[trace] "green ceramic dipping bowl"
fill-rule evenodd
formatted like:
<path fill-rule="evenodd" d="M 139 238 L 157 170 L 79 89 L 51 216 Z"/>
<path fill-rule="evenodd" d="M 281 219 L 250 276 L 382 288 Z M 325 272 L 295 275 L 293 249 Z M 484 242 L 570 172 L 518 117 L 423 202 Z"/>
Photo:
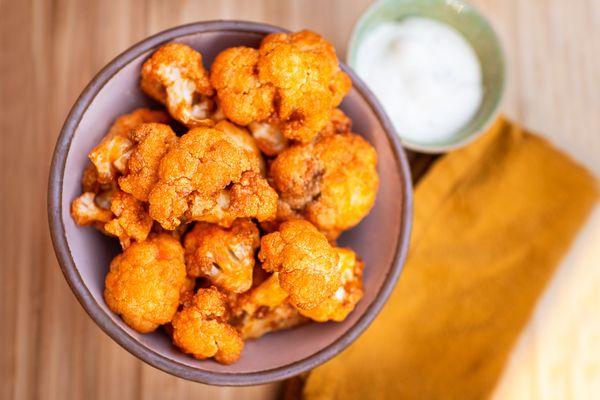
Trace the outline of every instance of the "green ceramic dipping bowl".
<path fill-rule="evenodd" d="M 402 136 L 402 132 L 397 132 L 404 146 L 412 150 L 428 153 L 441 153 L 463 146 L 485 131 L 495 118 L 503 95 L 505 83 L 505 66 L 503 52 L 499 41 L 493 29 L 485 17 L 466 2 L 459 0 L 380 0 L 373 4 L 361 17 L 355 25 L 348 47 L 347 62 L 352 68 L 356 69 L 356 58 L 358 48 L 365 37 L 373 28 L 383 22 L 398 21 L 408 17 L 423 17 L 438 20 L 447 24 L 454 28 L 464 36 L 471 45 L 478 56 L 482 69 L 482 74 L 484 93 L 481 105 L 474 117 L 461 129 L 448 139 L 436 142 L 419 142 L 412 140 L 408 140 Z"/>

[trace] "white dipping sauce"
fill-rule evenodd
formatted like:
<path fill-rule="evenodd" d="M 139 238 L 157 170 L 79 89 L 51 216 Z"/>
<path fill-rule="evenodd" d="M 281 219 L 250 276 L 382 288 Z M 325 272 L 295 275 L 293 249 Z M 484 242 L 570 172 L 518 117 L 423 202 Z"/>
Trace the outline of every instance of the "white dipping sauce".
<path fill-rule="evenodd" d="M 452 27 L 432 19 L 416 17 L 410 17 L 397 22 L 382 23 L 367 34 L 357 50 L 356 67 L 358 73 L 379 98 L 401 137 L 419 144 L 431 144 L 449 139 L 471 120 L 479 108 L 483 95 L 481 67 L 477 55 L 463 36 Z"/>

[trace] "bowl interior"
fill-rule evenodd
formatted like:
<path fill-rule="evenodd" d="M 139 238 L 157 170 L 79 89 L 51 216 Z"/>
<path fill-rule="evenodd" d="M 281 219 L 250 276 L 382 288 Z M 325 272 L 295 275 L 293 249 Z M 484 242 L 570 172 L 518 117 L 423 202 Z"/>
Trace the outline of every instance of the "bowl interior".
<path fill-rule="evenodd" d="M 428 152 L 446 151 L 454 147 L 465 144 L 469 139 L 486 128 L 495 115 L 503 94 L 505 76 L 504 59 L 500 43 L 492 28 L 484 17 L 468 4 L 459 0 L 381 0 L 373 5 L 361 18 L 355 27 L 349 47 L 348 62 L 352 68 L 356 65 L 357 48 L 367 33 L 382 22 L 397 21 L 412 16 L 432 18 L 443 22 L 454 28 L 464 36 L 476 52 L 481 64 L 484 93 L 481 105 L 473 119 L 460 130 L 445 141 L 438 141 L 429 143 L 412 141 L 401 137 L 403 145 L 414 150 Z"/>
<path fill-rule="evenodd" d="M 142 106 L 157 106 L 142 93 L 138 86 L 140 66 L 153 50 L 131 56 L 106 82 L 100 82 L 101 87 L 83 114 L 66 149 L 67 153 L 62 183 L 59 216 L 65 232 L 68 249 L 84 287 L 78 295 L 89 298 L 89 303 L 83 302 L 91 316 L 114 338 L 121 343 L 132 341 L 142 346 L 150 356 L 142 354 L 142 358 L 158 367 L 173 366 L 185 370 L 191 369 L 221 374 L 241 375 L 273 370 L 294 364 L 320 352 L 337 341 L 343 340 L 344 334 L 361 321 L 374 302 L 376 297 L 387 280 L 396 278 L 388 275 L 393 266 L 399 264 L 400 243 L 406 241 L 408 233 L 402 227 L 402 216 L 407 210 L 405 188 L 409 185 L 406 181 L 406 170 L 391 140 L 386 134 L 384 125 L 365 97 L 354 88 L 341 106 L 353 119 L 355 131 L 365 137 L 378 151 L 381 183 L 376 203 L 371 213 L 359 226 L 343 235 L 340 244 L 350 246 L 364 259 L 366 266 L 364 277 L 365 296 L 356 309 L 343 323 L 310 324 L 290 330 L 269 334 L 258 340 L 248 341 L 239 362 L 226 367 L 210 360 L 199 361 L 178 351 L 171 343 L 166 334 L 160 330 L 151 334 L 140 334 L 132 330 L 107 308 L 102 296 L 104 281 L 110 261 L 120 251 L 117 242 L 90 228 L 77 227 L 69 214 L 71 201 L 80 194 L 82 170 L 88 161 L 87 154 L 101 139 L 114 119 L 120 115 Z M 257 47 L 264 34 L 233 29 L 216 29 L 178 36 L 175 40 L 187 44 L 203 53 L 205 66 L 209 66 L 216 55 L 225 48 L 242 45 Z M 208 381 L 188 373 L 186 377 L 203 381 Z M 229 379 L 221 382 L 236 384 L 234 380 Z"/>

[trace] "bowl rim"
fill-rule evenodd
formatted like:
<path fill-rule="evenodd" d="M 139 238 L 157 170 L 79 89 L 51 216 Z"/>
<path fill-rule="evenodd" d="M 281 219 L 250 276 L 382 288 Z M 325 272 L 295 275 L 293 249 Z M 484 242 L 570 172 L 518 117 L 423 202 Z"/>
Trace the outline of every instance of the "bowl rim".
<path fill-rule="evenodd" d="M 62 190 L 67 157 L 74 134 L 83 116 L 98 93 L 110 79 L 135 58 L 154 47 L 183 36 L 210 31 L 230 31 L 260 34 L 288 31 L 282 28 L 268 24 L 234 20 L 213 20 L 182 25 L 160 32 L 134 44 L 115 58 L 96 74 L 74 103 L 64 123 L 54 149 L 49 175 L 47 205 L 48 209 L 48 219 L 53 246 L 61 269 L 71 289 L 86 312 L 105 333 L 130 353 L 152 366 L 175 376 L 206 384 L 230 386 L 257 385 L 285 379 L 299 374 L 320 365 L 342 351 L 360 335 L 378 314 L 393 290 L 403 268 L 408 249 L 412 220 L 412 184 L 406 155 L 390 121 L 373 94 L 359 78 L 340 61 L 341 68 L 351 77 L 354 87 L 369 105 L 383 127 L 393 154 L 400 167 L 404 195 L 400 231 L 400 239 L 396 245 L 394 258 L 381 289 L 364 313 L 349 329 L 329 345 L 306 357 L 288 364 L 260 371 L 233 373 L 206 371 L 179 362 L 163 355 L 138 341 L 115 323 L 96 301 L 84 282 L 74 262 L 66 236 L 66 230 L 62 220 Z"/>
<path fill-rule="evenodd" d="M 501 68 L 500 82 L 498 90 L 498 97 L 494 103 L 493 108 L 478 128 L 474 129 L 467 135 L 455 141 L 444 144 L 431 144 L 421 143 L 400 137 L 401 144 L 406 148 L 413 151 L 429 154 L 440 154 L 452 151 L 466 146 L 475 140 L 488 130 L 493 124 L 497 118 L 504 103 L 508 77 L 507 76 L 506 54 L 504 48 L 497 31 L 489 18 L 488 18 L 467 0 L 452 0 L 451 4 L 442 0 L 438 0 L 441 4 L 443 3 L 453 9 L 457 12 L 464 12 L 463 10 L 470 12 L 489 30 L 493 39 L 493 43 L 498 53 L 498 63 Z M 415 0 L 376 0 L 362 13 L 353 25 L 350 37 L 347 44 L 347 51 L 345 61 L 351 68 L 355 68 L 353 61 L 360 45 L 359 35 L 359 31 L 378 10 L 388 4 L 415 2 Z M 474 47 L 469 40 L 465 38 L 473 48 Z M 429 18 L 436 19 L 432 17 L 426 16 L 423 18 Z M 459 7 L 460 11 L 455 10 Z"/>

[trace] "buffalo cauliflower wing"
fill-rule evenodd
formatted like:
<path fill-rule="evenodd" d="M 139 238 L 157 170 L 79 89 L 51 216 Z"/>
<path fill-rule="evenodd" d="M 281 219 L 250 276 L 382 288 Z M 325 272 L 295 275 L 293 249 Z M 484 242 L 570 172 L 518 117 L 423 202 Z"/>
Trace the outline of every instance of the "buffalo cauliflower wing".
<path fill-rule="evenodd" d="M 149 215 L 144 204 L 128 194 L 116 189 L 112 189 L 98 193 L 85 192 L 74 200 L 71 205 L 71 215 L 76 224 L 83 226 L 92 226 L 104 233 L 118 238 L 123 249 L 127 248 L 133 242 L 144 241 L 150 232 L 154 222 Z"/>
<path fill-rule="evenodd" d="M 248 127 L 254 138 L 259 149 L 266 155 L 270 157 L 274 157 L 281 153 L 288 147 L 290 142 L 282 133 L 280 121 L 276 117 L 272 117 L 265 121 L 249 123 Z M 352 121 L 338 108 L 333 110 L 330 119 L 319 133 L 318 137 L 322 137 L 340 133 L 349 133 Z"/>
<path fill-rule="evenodd" d="M 320 36 L 310 31 L 302 31 L 293 34 L 277 33 L 267 35 L 262 41 L 259 49 L 244 47 L 236 47 L 225 50 L 217 57 L 211 68 L 211 82 L 216 90 L 223 112 L 230 120 L 241 125 L 267 121 L 270 117 L 276 117 L 280 122 L 280 131 L 285 138 L 306 143 L 314 139 L 329 121 L 332 111 L 341 101 L 352 85 L 348 76 L 340 70 L 337 57 L 333 46 Z M 274 131 L 268 132 L 264 126 L 254 124 L 251 129 L 263 136 L 277 137 Z"/>
<path fill-rule="evenodd" d="M 114 182 L 106 184 L 101 184 L 98 180 L 98 175 L 96 167 L 90 162 L 84 169 L 81 182 L 83 193 L 72 201 L 70 210 L 72 218 L 77 225 L 84 226 L 92 226 L 105 233 L 104 229 L 104 225 L 113 219 L 114 215 L 111 210 L 111 200 L 113 192 L 115 188 Z"/>
<path fill-rule="evenodd" d="M 282 131 L 285 137 L 303 142 L 307 142 L 313 139 L 329 120 L 333 109 L 339 105 L 351 86 L 351 82 L 348 76 L 340 70 L 334 47 L 319 35 L 310 31 L 302 31 L 292 34 L 278 33 L 270 34 L 264 38 L 259 49 L 260 58 L 258 64 L 259 77 L 264 82 L 270 83 L 278 89 L 278 116 L 283 123 Z"/>
<path fill-rule="evenodd" d="M 106 190 L 111 188 L 112 183 L 106 184 L 101 184 L 98 181 L 98 173 L 96 168 L 90 161 L 84 169 L 81 182 L 83 192 L 89 192 L 98 193 L 102 190 Z"/>
<path fill-rule="evenodd" d="M 379 181 L 376 166 L 377 159 L 375 150 L 371 145 L 359 136 L 354 134 L 336 134 L 320 138 L 315 143 L 292 146 L 279 155 L 271 165 L 270 178 L 274 187 L 278 192 L 282 202 L 287 204 L 291 209 L 300 213 L 331 239 L 335 239 L 341 232 L 355 226 L 368 214 L 374 203 Z"/>
<path fill-rule="evenodd" d="M 213 284 L 229 292 L 240 293 L 247 291 L 252 286 L 253 278 L 253 270 L 255 262 L 254 255 L 260 243 L 258 228 L 249 219 L 237 219 L 230 228 L 224 228 L 217 225 L 201 222 L 196 223 L 193 229 L 185 237 L 184 243 L 187 273 L 191 277 L 205 277 Z"/>
<path fill-rule="evenodd" d="M 190 304 L 177 313 L 172 320 L 173 336 L 173 343 L 186 353 L 190 354 L 199 359 L 214 357 L 217 362 L 224 364 L 231 364 L 239 359 L 244 344 L 240 335 L 228 322 L 228 309 L 225 295 L 220 292 L 214 287 L 206 289 L 199 289 Z"/>
<path fill-rule="evenodd" d="M 100 229 L 108 222 L 113 219 L 114 216 L 110 209 L 100 206 L 97 202 L 97 194 L 92 192 L 85 192 L 75 199 L 71 204 L 71 215 L 76 224 L 82 226 L 94 226 Z"/>
<path fill-rule="evenodd" d="M 338 260 L 338 255 L 325 236 L 316 229 L 311 223 L 304 220 L 292 220 L 281 224 L 278 231 L 266 235 L 261 238 L 261 248 L 259 254 L 259 260 L 263 263 L 262 267 L 268 272 L 278 273 L 278 282 L 282 289 L 289 294 L 290 303 L 300 309 L 310 310 L 331 296 L 340 285 L 340 278 Z"/>
<path fill-rule="evenodd" d="M 245 126 L 252 122 L 265 120 L 275 112 L 274 101 L 276 90 L 271 84 L 261 82 L 257 72 L 257 66 L 259 59 L 259 53 L 256 49 L 245 47 L 232 47 L 221 52 L 216 58 L 211 67 L 210 80 L 217 93 L 221 108 L 226 117 L 237 124 Z"/>
<path fill-rule="evenodd" d="M 110 265 L 110 269 L 105 280 L 104 298 L 109 308 L 121 316 L 127 325 L 139 332 L 143 333 L 152 332 L 160 325 L 170 322 L 175 314 L 179 306 L 181 292 L 186 280 L 186 274 L 184 260 L 184 251 L 180 243 L 175 239 L 167 235 L 160 235 L 141 242 L 133 244 L 114 258 Z"/>
<path fill-rule="evenodd" d="M 352 125 L 351 120 L 341 109 L 337 108 L 333 110 L 330 119 L 324 127 L 319 133 L 319 137 L 323 137 L 332 135 L 337 134 L 350 133 Z"/>
<path fill-rule="evenodd" d="M 137 126 L 131 133 L 131 138 L 134 144 L 127 166 L 123 176 L 119 177 L 118 182 L 121 190 L 132 195 L 138 200 L 143 201 L 148 201 L 149 192 L 157 181 L 158 169 L 160 162 L 168 150 L 177 140 L 177 136 L 168 125 L 156 123 L 148 123 Z"/>
<path fill-rule="evenodd" d="M 288 300 L 288 294 L 280 287 L 277 272 L 247 292 L 239 295 L 230 295 L 230 303 L 232 311 L 232 324 L 240 333 L 243 339 L 255 339 L 262 336 L 267 333 L 296 326 L 307 321 L 307 318 L 300 315 L 296 309 L 292 306 Z"/>
<path fill-rule="evenodd" d="M 319 322 L 323 322 L 331 320 L 336 321 L 343 321 L 354 308 L 363 295 L 362 284 L 362 272 L 364 265 L 362 261 L 358 260 L 355 253 L 351 249 L 343 248 L 336 248 L 339 258 L 341 284 L 332 296 L 314 308 L 309 310 L 299 310 L 300 314 Z"/>
<path fill-rule="evenodd" d="M 151 122 L 163 123 L 167 123 L 171 120 L 166 112 L 140 108 L 131 113 L 119 117 L 113 124 L 106 135 L 96 147 L 90 152 L 88 157 L 96 168 L 97 180 L 100 184 L 106 184 L 114 182 L 118 175 L 122 174 L 126 168 L 133 144 L 131 137 L 131 131 L 140 124 Z"/>
<path fill-rule="evenodd" d="M 253 164 L 253 169 L 260 171 L 264 174 L 265 170 L 265 163 L 256 141 L 247 130 L 225 120 L 217 122 L 214 128 L 223 132 L 240 148 L 244 151 Z"/>
<path fill-rule="evenodd" d="M 289 140 L 282 134 L 279 120 L 275 117 L 271 117 L 268 120 L 260 122 L 251 122 L 248 127 L 257 144 L 258 148 L 268 157 L 274 157 L 283 151 L 289 144 Z"/>
<path fill-rule="evenodd" d="M 203 67 L 201 54 L 187 45 L 178 43 L 170 43 L 161 47 L 143 64 L 141 72 L 141 87 L 144 92 L 161 103 L 165 104 L 170 114 L 177 120 L 189 127 L 212 125 L 211 115 L 215 112 L 217 107 L 212 99 L 213 91 L 207 73 Z"/>
<path fill-rule="evenodd" d="M 228 226 L 237 218 L 256 218 L 260 221 L 274 218 L 276 211 L 277 195 L 257 170 L 255 165 L 244 150 L 226 134 L 220 130 L 208 128 L 194 128 L 184 135 L 169 150 L 161 160 L 158 173 L 158 180 L 149 194 L 150 215 L 166 229 L 172 230 L 181 224 L 182 220 L 213 222 Z"/>
<path fill-rule="evenodd" d="M 123 249 L 130 246 L 131 242 L 142 242 L 148 237 L 153 225 L 153 220 L 148 214 L 144 204 L 129 194 L 119 190 L 115 190 L 111 197 L 110 204 L 110 208 L 114 218 L 106 223 L 103 228 L 105 232 L 118 238 Z"/>

